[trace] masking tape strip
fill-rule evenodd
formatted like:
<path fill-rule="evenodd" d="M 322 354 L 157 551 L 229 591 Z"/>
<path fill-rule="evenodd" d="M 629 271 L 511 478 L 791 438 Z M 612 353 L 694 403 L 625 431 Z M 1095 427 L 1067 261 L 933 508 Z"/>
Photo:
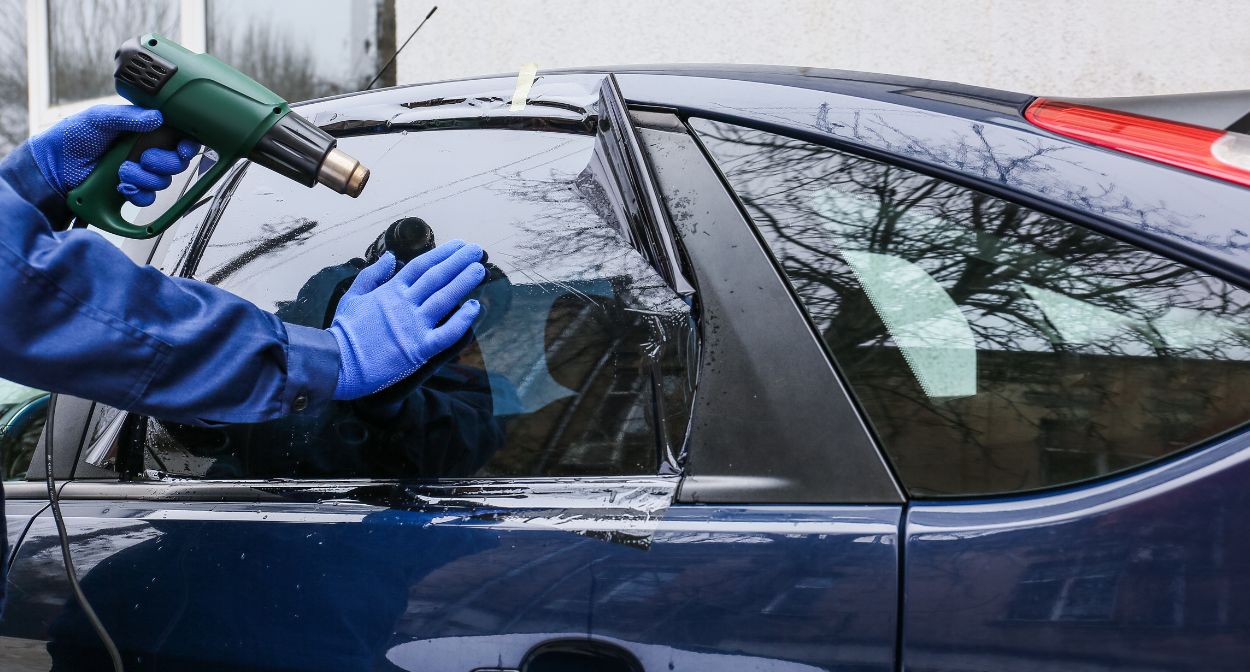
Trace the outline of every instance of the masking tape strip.
<path fill-rule="evenodd" d="M 536 64 L 530 63 L 522 65 L 518 73 L 517 84 L 511 102 L 510 111 L 515 112 L 523 110 L 525 108 L 529 93 L 534 82 L 538 67 Z"/>

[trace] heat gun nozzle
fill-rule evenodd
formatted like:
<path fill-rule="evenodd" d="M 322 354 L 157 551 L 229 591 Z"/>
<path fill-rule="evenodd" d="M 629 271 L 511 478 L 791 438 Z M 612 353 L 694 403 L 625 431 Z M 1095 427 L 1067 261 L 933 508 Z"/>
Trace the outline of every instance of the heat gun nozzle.
<path fill-rule="evenodd" d="M 360 195 L 369 177 L 370 171 L 357 160 L 339 149 L 335 148 L 328 153 L 320 166 L 317 177 L 317 181 L 340 193 L 346 194 L 354 198 Z"/>

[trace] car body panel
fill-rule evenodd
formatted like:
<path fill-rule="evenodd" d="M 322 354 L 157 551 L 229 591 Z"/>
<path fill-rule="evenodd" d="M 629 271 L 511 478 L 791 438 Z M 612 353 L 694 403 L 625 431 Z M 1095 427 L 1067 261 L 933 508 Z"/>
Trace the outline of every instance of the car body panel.
<path fill-rule="evenodd" d="M 85 592 L 135 669 L 337 670 L 374 668 L 461 671 L 490 666 L 519 666 L 526 653 L 544 642 L 590 637 L 649 651 L 648 658 L 699 661 L 701 652 L 722 665 L 769 663 L 769 669 L 893 669 L 898 507 L 668 507 L 676 480 L 670 477 L 589 490 L 567 484 L 521 497 L 514 491 L 433 493 L 325 488 L 320 503 L 307 495 L 247 503 L 68 499 L 62 502 Z M 68 597 L 51 519 L 42 517 L 32 527 L 11 577 L 13 617 L 4 622 L 4 637 L 48 641 L 55 661 L 81 665 L 100 661 L 94 635 Z M 67 486 L 67 498 L 83 495 L 84 484 Z M 465 650 L 465 638 L 480 645 Z"/>
<path fill-rule="evenodd" d="M 1250 658 L 1250 541 L 1243 524 L 1250 512 L 1250 435 L 1241 433 L 1204 449 L 1135 473 L 1092 485 L 1027 497 L 957 503 L 921 502 L 911 507 L 907 516 L 903 663 L 908 670 L 1027 669 L 1100 670 L 1240 670 Z"/>

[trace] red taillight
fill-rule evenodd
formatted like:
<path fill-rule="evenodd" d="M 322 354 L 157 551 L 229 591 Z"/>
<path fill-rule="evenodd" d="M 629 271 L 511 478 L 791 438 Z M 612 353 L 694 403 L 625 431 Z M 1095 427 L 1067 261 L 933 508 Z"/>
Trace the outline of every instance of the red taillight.
<path fill-rule="evenodd" d="M 1025 110 L 1025 116 L 1031 123 L 1061 135 L 1250 187 L 1250 136 L 1109 110 L 1039 98 Z"/>

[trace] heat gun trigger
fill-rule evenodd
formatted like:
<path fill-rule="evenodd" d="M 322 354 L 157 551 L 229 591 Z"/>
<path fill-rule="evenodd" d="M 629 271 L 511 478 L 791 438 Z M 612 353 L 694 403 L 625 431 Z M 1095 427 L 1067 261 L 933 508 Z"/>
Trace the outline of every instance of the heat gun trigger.
<path fill-rule="evenodd" d="M 129 150 L 125 160 L 140 165 L 143 153 L 149 149 L 155 148 L 176 152 L 181 141 L 192 140 L 172 126 L 162 126 L 154 131 L 138 134 Z"/>

